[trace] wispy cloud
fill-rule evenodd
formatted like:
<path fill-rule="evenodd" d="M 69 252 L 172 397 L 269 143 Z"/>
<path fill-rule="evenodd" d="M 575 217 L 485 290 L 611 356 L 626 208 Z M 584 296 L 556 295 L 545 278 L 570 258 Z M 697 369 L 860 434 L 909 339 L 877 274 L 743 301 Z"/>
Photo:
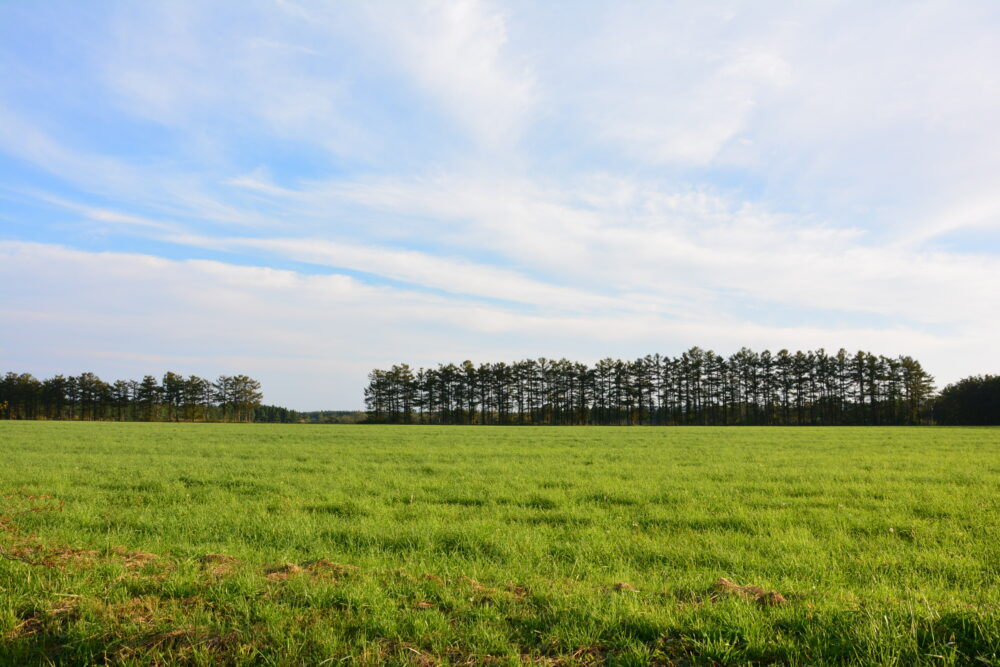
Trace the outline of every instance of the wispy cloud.
<path fill-rule="evenodd" d="M 1000 324 L 1000 208 L 994 180 L 1000 169 L 1000 77 L 991 63 L 1000 61 L 1000 6 L 991 3 L 706 5 L 588 2 L 565 6 L 465 0 L 398 5 L 252 0 L 239 10 L 196 2 L 69 7 L 57 15 L 15 3 L 0 6 L 0 238 L 5 278 L 31 287 L 0 294 L 5 325 L 1 362 L 46 373 L 48 361 L 124 369 L 152 360 L 221 368 L 231 362 L 265 369 L 278 399 L 297 405 L 325 389 L 347 406 L 370 365 L 405 358 L 422 364 L 453 359 L 570 355 L 585 359 L 688 347 L 867 346 L 879 352 L 918 354 L 942 380 L 1000 368 L 992 333 Z M 67 282 L 85 297 L 65 302 Z"/>
<path fill-rule="evenodd" d="M 421 287 L 459 294 L 547 307 L 554 310 L 592 310 L 596 308 L 616 309 L 630 305 L 593 293 L 534 280 L 514 271 L 457 259 L 451 259 L 423 252 L 368 245 L 358 245 L 314 239 L 274 238 L 259 239 L 243 238 L 214 238 L 183 236 L 168 236 L 171 242 L 225 250 L 250 249 L 261 251 L 268 257 L 279 256 L 303 262 L 362 272 Z"/>
<path fill-rule="evenodd" d="M 21 369 L 26 354 L 34 358 L 31 370 L 40 374 L 89 370 L 128 375 L 168 368 L 181 372 L 206 374 L 248 372 L 264 378 L 268 400 L 317 408 L 325 405 L 358 406 L 365 373 L 372 367 L 402 360 L 428 365 L 461 359 L 502 360 L 525 356 L 524 341 L 531 341 L 533 354 L 596 360 L 610 349 L 634 355 L 686 345 L 690 339 L 725 350 L 748 344 L 760 347 L 854 346 L 884 349 L 900 347 L 934 361 L 946 355 L 970 356 L 961 347 L 975 336 L 946 341 L 902 325 L 885 330 L 861 327 L 768 327 L 736 318 L 669 320 L 639 313 L 531 314 L 508 307 L 452 299 L 403 288 L 369 286 L 345 275 L 318 275 L 200 260 L 175 261 L 139 254 L 85 252 L 47 244 L 0 242 L 0 278 L 8 284 L 18 276 L 31 275 L 36 279 L 17 294 L 6 297 L 0 312 L 5 321 L 17 322 L 0 346 L 0 367 Z M 66 346 L 65 331 L 72 331 L 74 346 Z M 321 392 L 302 393 L 303 386 Z"/>
<path fill-rule="evenodd" d="M 369 16 L 378 33 L 382 33 L 399 65 L 411 74 L 417 85 L 423 87 L 487 148 L 497 152 L 516 144 L 534 104 L 534 78 L 529 66 L 508 44 L 507 16 L 498 8 L 480 0 L 459 0 L 455 2 L 429 1 L 412 3 L 403 8 L 384 5 L 368 5 Z"/>

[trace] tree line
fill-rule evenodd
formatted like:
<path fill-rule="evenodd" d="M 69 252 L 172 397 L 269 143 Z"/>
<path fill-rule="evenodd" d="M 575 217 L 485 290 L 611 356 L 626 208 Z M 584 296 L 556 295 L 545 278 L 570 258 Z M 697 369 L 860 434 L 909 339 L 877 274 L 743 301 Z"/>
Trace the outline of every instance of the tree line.
<path fill-rule="evenodd" d="M 0 419 L 19 419 L 141 421 L 222 421 L 226 422 L 281 421 L 289 410 L 262 405 L 261 383 L 245 375 L 221 376 L 214 382 L 194 375 L 186 377 L 169 371 L 160 380 L 148 374 L 140 380 L 118 380 L 108 383 L 89 371 L 76 376 L 57 375 L 41 381 L 28 373 L 7 372 L 0 379 Z"/>
<path fill-rule="evenodd" d="M 1000 376 L 982 375 L 966 378 L 945 387 L 935 402 L 934 414 L 936 422 L 940 424 L 983 425 L 1000 425 Z"/>
<path fill-rule="evenodd" d="M 932 419 L 933 378 L 911 356 L 887 357 L 860 351 L 850 355 L 844 348 L 831 355 L 823 350 L 758 352 L 745 348 L 727 357 L 695 347 L 676 357 L 650 355 L 631 361 L 607 358 L 592 366 L 567 360 L 531 359 L 511 363 L 449 364 L 415 370 L 405 363 L 371 371 L 363 394 L 370 423 L 611 425 L 885 425 L 926 423 Z"/>

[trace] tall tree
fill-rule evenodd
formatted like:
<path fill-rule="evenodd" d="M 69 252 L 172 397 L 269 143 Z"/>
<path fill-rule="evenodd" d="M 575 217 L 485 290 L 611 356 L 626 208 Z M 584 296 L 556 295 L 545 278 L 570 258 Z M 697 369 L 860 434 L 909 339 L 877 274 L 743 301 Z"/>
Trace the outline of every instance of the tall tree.
<path fill-rule="evenodd" d="M 823 350 L 790 352 L 786 350 L 757 352 L 744 348 L 726 359 L 710 350 L 694 347 L 673 358 L 654 354 L 631 361 L 602 359 L 592 367 L 567 360 L 531 359 L 512 363 L 444 365 L 414 372 L 406 363 L 372 371 L 364 394 L 370 422 L 496 424 L 874 424 L 920 423 L 928 420 L 928 403 L 933 393 L 933 379 L 910 357 L 888 358 L 861 351 L 852 356 L 842 349 L 832 357 Z M 220 394 L 220 403 L 225 410 L 232 402 Z"/>

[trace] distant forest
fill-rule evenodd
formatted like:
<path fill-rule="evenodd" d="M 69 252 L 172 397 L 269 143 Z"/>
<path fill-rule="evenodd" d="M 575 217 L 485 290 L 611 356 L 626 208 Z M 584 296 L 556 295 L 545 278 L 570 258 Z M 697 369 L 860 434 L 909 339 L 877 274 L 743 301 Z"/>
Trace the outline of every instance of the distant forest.
<path fill-rule="evenodd" d="M 58 375 L 41 381 L 28 373 L 8 372 L 0 378 L 0 418 L 13 419 L 148 421 L 219 421 L 230 422 L 279 421 L 291 411 L 271 406 L 261 406 L 261 384 L 247 375 L 221 376 L 214 382 L 193 375 L 186 377 L 168 371 L 160 381 L 148 374 L 141 380 L 117 380 L 109 384 L 90 372 L 75 376 Z"/>
<path fill-rule="evenodd" d="M 413 371 L 406 363 L 372 371 L 364 395 L 367 411 L 298 411 L 262 403 L 261 384 L 247 375 L 221 376 L 215 381 L 168 372 L 160 380 L 147 374 L 141 381 L 118 380 L 108 384 L 92 373 L 39 380 L 29 373 L 0 374 L 0 419 L 127 421 L 250 422 L 330 424 L 383 423 L 413 424 L 684 425 L 1000 425 L 1000 376 L 986 375 L 966 378 L 935 393 L 932 379 L 912 357 L 891 358 L 863 352 L 754 352 L 745 348 L 727 358 L 696 347 L 675 358 L 654 355 L 631 361 L 604 359 L 594 365 L 544 359 L 476 365 L 469 361 Z"/>
<path fill-rule="evenodd" d="M 828 354 L 824 350 L 789 352 L 755 352 L 745 348 L 728 357 L 694 347 L 678 357 L 654 355 L 630 361 L 603 359 L 593 366 L 570 361 L 544 359 L 474 365 L 471 361 L 415 370 L 406 364 L 371 371 L 364 397 L 371 423 L 459 424 L 646 425 L 898 425 L 928 423 L 932 420 L 933 378 L 910 356 L 891 358 L 865 352 Z"/>
<path fill-rule="evenodd" d="M 160 380 L 148 374 L 141 381 L 127 380 L 105 382 L 93 373 L 83 373 L 77 376 L 57 375 L 49 379 L 39 380 L 29 373 L 8 372 L 0 376 L 0 419 L 80 420 L 85 421 L 168 421 L 298 423 L 330 424 L 337 423 L 359 423 L 367 420 L 367 413 L 360 411 L 320 411 L 300 412 L 283 407 L 262 404 L 261 383 L 245 375 L 222 376 L 212 381 L 193 375 L 187 377 L 168 371 Z"/>

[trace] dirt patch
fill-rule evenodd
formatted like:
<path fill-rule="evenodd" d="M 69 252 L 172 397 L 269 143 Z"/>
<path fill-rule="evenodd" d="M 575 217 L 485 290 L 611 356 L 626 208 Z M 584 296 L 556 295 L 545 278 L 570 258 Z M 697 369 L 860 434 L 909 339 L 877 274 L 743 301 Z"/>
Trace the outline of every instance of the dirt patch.
<path fill-rule="evenodd" d="M 240 561 L 234 557 L 224 554 L 212 553 L 203 555 L 199 559 L 200 562 L 208 564 L 235 564 Z"/>
<path fill-rule="evenodd" d="M 72 563 L 83 564 L 88 564 L 96 560 L 99 554 L 95 550 L 67 547 L 61 547 L 59 548 L 51 549 L 49 553 L 56 560 L 57 564 L 63 565 Z"/>
<path fill-rule="evenodd" d="M 730 595 L 754 601 L 761 606 L 775 606 L 785 604 L 786 600 L 783 595 L 774 590 L 768 591 L 756 585 L 739 585 L 721 576 L 714 584 L 712 594 L 713 600 L 723 595 Z"/>
<path fill-rule="evenodd" d="M 598 665 L 606 663 L 607 654 L 604 648 L 600 646 L 586 646 L 578 649 L 572 654 L 569 664 L 580 665 Z"/>
<path fill-rule="evenodd" d="M 92 550 L 68 547 L 48 547 L 39 543 L 35 537 L 31 536 L 26 538 L 15 536 L 9 539 L 9 544 L 5 545 L 0 544 L 0 557 L 29 565 L 51 568 L 62 568 L 72 564 L 90 564 L 97 556 L 97 552 Z"/>
<path fill-rule="evenodd" d="M 495 588 L 487 586 L 475 579 L 462 576 L 460 581 L 469 587 L 473 593 L 471 600 L 479 604 L 489 604 L 503 598 L 508 595 Z"/>
<path fill-rule="evenodd" d="M 57 605 L 47 609 L 35 609 L 23 615 L 16 626 L 1 636 L 6 640 L 11 640 L 29 637 L 43 634 L 61 626 L 79 615 L 78 608 L 78 600 L 74 597 L 61 601 Z"/>
<path fill-rule="evenodd" d="M 20 517 L 29 514 L 62 512 L 64 507 L 64 502 L 46 495 L 7 495 L 0 498 L 0 558 L 28 565 L 59 569 L 73 565 L 90 565 L 100 556 L 96 550 L 63 546 L 47 546 L 36 534 L 25 534 L 18 525 Z"/>
<path fill-rule="evenodd" d="M 118 662 L 128 660 L 139 655 L 161 650 L 168 650 L 175 654 L 172 660 L 178 658 L 182 661 L 189 659 L 190 653 L 197 649 L 205 650 L 211 653 L 225 653 L 230 651 L 239 643 L 236 631 L 223 634 L 213 634 L 202 628 L 187 626 L 147 635 L 132 641 L 118 651 L 115 657 Z"/>
<path fill-rule="evenodd" d="M 33 612 L 27 616 L 20 619 L 19 623 L 3 635 L 3 639 L 8 640 L 12 640 L 27 637 L 41 633 L 44 623 L 44 615 L 39 612 Z"/>
<path fill-rule="evenodd" d="M 193 637 L 197 636 L 198 630 L 195 628 L 178 628 L 171 630 L 152 634 L 139 639 L 135 643 L 135 647 L 148 648 L 155 648 L 166 644 L 172 645 L 178 642 L 190 643 Z"/>
<path fill-rule="evenodd" d="M 616 592 L 639 592 L 639 589 L 632 585 L 626 582 L 617 582 L 610 588 Z"/>
<path fill-rule="evenodd" d="M 505 588 L 507 591 L 513 594 L 515 598 L 522 600 L 528 597 L 530 593 L 529 589 L 523 586 L 519 585 L 512 584 L 508 584 Z"/>
<path fill-rule="evenodd" d="M 160 559 L 157 554 L 141 551 L 130 551 L 122 546 L 116 546 L 111 549 L 112 553 L 119 557 L 123 560 L 125 567 L 129 569 L 139 568 Z"/>
<path fill-rule="evenodd" d="M 356 566 L 332 562 L 326 559 L 311 560 L 299 565 L 287 562 L 280 565 L 268 567 L 264 570 L 267 579 L 274 581 L 284 580 L 294 576 L 306 575 L 320 579 L 331 581 L 335 583 L 341 579 L 349 576 L 360 569 Z"/>
<path fill-rule="evenodd" d="M 26 514 L 59 512 L 63 510 L 63 502 L 46 495 L 9 494 L 0 498 L 0 532 L 4 533 L 3 538 L 4 543 L 0 543 L 0 558 L 32 565 L 51 567 L 57 566 L 52 560 L 52 556 L 35 535 L 24 535 L 18 525 L 18 519 Z"/>
<path fill-rule="evenodd" d="M 214 577 L 219 578 L 233 573 L 241 561 L 229 555 L 216 553 L 210 553 L 202 556 L 198 559 L 206 573 Z"/>
<path fill-rule="evenodd" d="M 160 598 L 149 598 L 137 597 L 122 603 L 106 605 L 101 612 L 105 617 L 117 624 L 125 623 L 143 626 L 150 626 L 154 624 L 156 616 L 155 611 L 159 606 Z"/>
<path fill-rule="evenodd" d="M 787 601 L 783 595 L 773 590 L 765 593 L 764 595 L 757 597 L 757 603 L 762 606 L 776 606 L 785 604 Z"/>
<path fill-rule="evenodd" d="M 609 664 L 609 655 L 603 647 L 597 646 L 586 646 L 577 649 L 570 654 L 553 656 L 523 652 L 515 657 L 517 664 L 526 665 L 547 665 L 553 667 L 592 667 Z M 458 649 L 449 649 L 445 652 L 449 664 L 466 666 L 491 665 L 511 665 L 511 656 L 501 655 L 470 655 Z M 441 664 L 441 662 L 431 664 Z"/>
<path fill-rule="evenodd" d="M 303 563 L 303 567 L 315 576 L 320 577 L 338 579 L 344 578 L 360 570 L 357 566 L 333 562 L 326 559 L 317 559 Z"/>
<path fill-rule="evenodd" d="M 463 576 L 460 581 L 462 581 L 470 586 L 475 590 L 479 591 L 484 590 L 494 590 L 487 587 L 482 584 L 477 580 L 473 578 Z"/>
<path fill-rule="evenodd" d="M 518 584 L 509 583 L 500 588 L 488 586 L 473 578 L 462 576 L 459 581 L 466 584 L 474 591 L 480 593 L 505 595 L 503 594 L 508 594 L 517 599 L 526 599 L 530 594 L 530 590 L 525 586 Z"/>
<path fill-rule="evenodd" d="M 306 571 L 301 567 L 292 563 L 285 563 L 285 564 L 265 569 L 266 577 L 268 580 L 275 581 L 287 580 L 291 577 L 304 573 Z"/>
<path fill-rule="evenodd" d="M 54 568 L 57 565 L 48 556 L 47 550 L 37 544 L 30 543 L 22 539 L 18 539 L 12 544 L 0 544 L 0 558 L 25 564 L 35 566 Z"/>
<path fill-rule="evenodd" d="M 489 595 L 494 595 L 499 593 L 498 589 L 485 585 L 473 578 L 466 577 L 462 577 L 461 581 L 471 587 L 474 592 Z"/>
<path fill-rule="evenodd" d="M 15 516 L 21 514 L 41 512 L 45 513 L 62 511 L 65 503 L 48 495 L 16 494 L 3 495 L 2 502 L 3 507 L 0 525 L 8 521 L 12 521 Z"/>
<path fill-rule="evenodd" d="M 414 583 L 418 581 L 416 577 L 407 571 L 400 569 L 384 570 L 384 577 L 394 579 L 410 583 Z"/>

